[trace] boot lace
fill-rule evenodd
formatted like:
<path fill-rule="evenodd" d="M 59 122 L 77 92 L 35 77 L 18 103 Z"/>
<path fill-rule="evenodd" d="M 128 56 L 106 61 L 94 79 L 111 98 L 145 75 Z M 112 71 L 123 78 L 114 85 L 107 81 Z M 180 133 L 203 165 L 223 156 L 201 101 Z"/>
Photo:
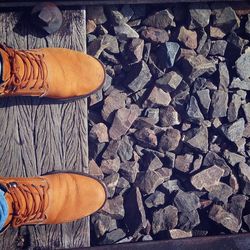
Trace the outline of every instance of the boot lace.
<path fill-rule="evenodd" d="M 29 92 L 33 90 L 37 92 L 37 87 L 41 91 L 43 91 L 42 96 L 45 95 L 48 89 L 48 84 L 46 81 L 48 74 L 48 70 L 46 65 L 43 59 L 45 55 L 41 54 L 37 54 L 33 51 L 17 50 L 10 48 L 4 45 L 0 45 L 0 49 L 1 48 L 6 51 L 9 57 L 10 65 L 10 77 L 3 86 L 4 89 L 3 94 L 8 94 L 8 93 L 17 91 L 19 89 L 24 89 L 29 87 Z M 24 68 L 24 72 L 21 76 L 19 71 L 20 67 L 18 62 L 18 58 L 22 60 L 22 63 Z"/>
<path fill-rule="evenodd" d="M 45 185 L 26 184 L 21 184 L 14 182 L 8 183 L 8 191 L 11 195 L 13 199 L 13 216 L 12 225 L 15 227 L 25 224 L 29 224 L 43 222 L 46 218 L 45 211 L 48 198 L 46 194 L 47 186 Z"/>

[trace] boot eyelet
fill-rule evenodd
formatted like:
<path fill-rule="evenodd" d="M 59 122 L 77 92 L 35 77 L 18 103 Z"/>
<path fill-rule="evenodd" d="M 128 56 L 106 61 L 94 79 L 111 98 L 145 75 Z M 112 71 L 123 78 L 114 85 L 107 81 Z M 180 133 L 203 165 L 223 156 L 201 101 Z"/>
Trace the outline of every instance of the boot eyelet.
<path fill-rule="evenodd" d="M 7 184 L 9 188 L 10 187 L 17 187 L 17 183 L 15 182 L 11 182 Z"/>

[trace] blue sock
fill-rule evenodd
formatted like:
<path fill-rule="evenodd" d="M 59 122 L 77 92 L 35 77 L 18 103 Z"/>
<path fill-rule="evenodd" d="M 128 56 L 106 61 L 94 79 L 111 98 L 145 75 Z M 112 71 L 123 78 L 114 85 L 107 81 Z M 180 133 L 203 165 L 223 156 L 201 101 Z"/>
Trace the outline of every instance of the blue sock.
<path fill-rule="evenodd" d="M 8 215 L 8 206 L 5 196 L 5 192 L 1 190 L 0 191 L 0 229 L 1 231 L 7 219 Z"/>

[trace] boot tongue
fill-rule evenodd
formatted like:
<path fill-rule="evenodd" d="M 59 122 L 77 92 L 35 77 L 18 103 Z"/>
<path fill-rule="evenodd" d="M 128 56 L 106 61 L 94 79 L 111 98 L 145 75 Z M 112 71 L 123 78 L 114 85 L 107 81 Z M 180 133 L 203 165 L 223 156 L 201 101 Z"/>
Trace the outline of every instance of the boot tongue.
<path fill-rule="evenodd" d="M 8 54 L 4 50 L 0 48 L 0 61 L 1 65 L 0 74 L 0 84 L 4 82 L 8 79 L 10 78 L 10 65 L 9 58 Z"/>

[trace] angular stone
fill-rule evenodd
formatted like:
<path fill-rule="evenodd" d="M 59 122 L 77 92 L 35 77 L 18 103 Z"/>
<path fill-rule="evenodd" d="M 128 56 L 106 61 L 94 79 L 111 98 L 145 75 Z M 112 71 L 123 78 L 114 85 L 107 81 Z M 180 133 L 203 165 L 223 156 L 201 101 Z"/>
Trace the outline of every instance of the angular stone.
<path fill-rule="evenodd" d="M 152 236 L 148 235 L 146 235 L 142 237 L 142 241 L 152 241 L 153 240 Z"/>
<path fill-rule="evenodd" d="M 187 232 L 183 230 L 177 229 L 171 229 L 173 230 L 169 230 L 169 232 L 171 239 L 179 239 L 192 237 L 192 231 L 189 231 Z"/>
<path fill-rule="evenodd" d="M 181 82 L 183 78 L 182 77 L 182 76 L 178 74 L 178 73 L 174 71 L 170 71 L 160 78 L 155 81 L 156 85 L 157 85 L 165 91 L 167 92 L 171 92 L 177 89 L 177 88 Z"/>
<path fill-rule="evenodd" d="M 216 70 L 216 66 L 214 62 L 210 61 L 203 56 L 201 55 L 197 55 L 199 56 L 191 56 L 187 58 L 184 58 L 183 61 L 182 68 L 183 70 L 190 80 L 192 82 L 198 78 L 200 76 L 201 76 L 206 73 L 209 74 L 213 74 Z"/>
<path fill-rule="evenodd" d="M 172 192 L 181 190 L 181 185 L 179 181 L 177 180 L 169 180 L 167 181 L 162 184 L 163 188 L 167 190 L 169 193 L 173 193 Z"/>
<path fill-rule="evenodd" d="M 160 11 L 146 18 L 143 22 L 144 25 L 153 27 L 161 29 L 164 29 L 171 25 L 173 22 L 174 16 L 166 9 L 161 11 Z"/>
<path fill-rule="evenodd" d="M 130 184 L 129 183 L 125 178 L 121 177 L 122 178 L 119 178 L 116 188 L 115 193 L 119 195 L 123 195 L 125 191 L 126 192 L 130 187 Z"/>
<path fill-rule="evenodd" d="M 236 193 L 238 193 L 239 189 L 239 184 L 237 179 L 235 175 L 231 173 L 230 175 L 229 184 L 232 188 L 233 190 L 234 195 Z"/>
<path fill-rule="evenodd" d="M 207 113 L 208 113 L 210 106 L 211 100 L 210 96 L 210 92 L 209 89 L 203 89 L 205 90 L 200 90 L 196 92 L 198 97 L 198 100 L 203 110 Z"/>
<path fill-rule="evenodd" d="M 231 7 L 227 6 L 223 6 L 222 8 L 217 8 L 213 10 L 215 16 L 213 24 L 213 26 L 218 27 L 224 32 L 227 34 L 236 29 L 240 27 L 240 21 L 235 12 Z"/>
<path fill-rule="evenodd" d="M 103 180 L 107 189 L 108 197 L 108 198 L 112 198 L 114 195 L 117 183 L 118 183 L 119 178 L 119 174 L 117 173 L 112 173 L 112 174 L 104 178 L 104 180 Z"/>
<path fill-rule="evenodd" d="M 108 199 L 103 207 L 100 211 L 102 213 L 107 214 L 105 215 L 110 215 L 111 218 L 118 220 L 123 219 L 124 217 L 125 212 L 123 204 L 123 197 L 119 195 L 112 199 Z"/>
<path fill-rule="evenodd" d="M 248 201 L 248 197 L 244 195 L 239 194 L 231 197 L 230 201 L 227 206 L 228 207 L 228 211 L 234 215 L 238 220 L 238 221 L 240 225 L 242 221 L 242 217 L 243 209 L 244 211 L 246 204 L 247 199 Z"/>
<path fill-rule="evenodd" d="M 144 88 L 146 84 L 150 81 L 152 75 L 151 74 L 149 69 L 147 65 L 144 61 L 142 61 L 134 65 L 133 66 L 127 75 L 128 75 L 126 83 L 127 83 L 129 89 L 135 92 L 136 92 Z"/>
<path fill-rule="evenodd" d="M 164 182 L 164 178 L 158 173 L 155 171 L 148 170 L 148 171 L 139 173 L 136 181 L 136 185 L 140 188 L 141 191 L 147 194 L 149 194 L 154 193 L 156 188 Z"/>
<path fill-rule="evenodd" d="M 175 156 L 175 154 L 171 152 L 165 152 L 165 159 L 166 163 L 165 161 L 167 167 L 172 168 L 174 168 Z"/>
<path fill-rule="evenodd" d="M 220 182 L 220 183 L 217 184 L 206 188 L 209 192 L 208 197 L 209 199 L 214 201 L 215 203 L 219 201 L 224 202 L 222 203 L 227 204 L 228 200 L 228 198 L 233 194 L 233 190 L 229 185 Z"/>
<path fill-rule="evenodd" d="M 164 180 L 164 182 L 169 180 L 171 178 L 172 174 L 172 169 L 171 169 L 164 167 L 162 168 L 160 168 L 155 171 L 160 174 Z"/>
<path fill-rule="evenodd" d="M 135 38 L 139 38 L 139 34 L 132 28 L 127 24 L 125 23 L 120 24 L 119 26 L 115 26 L 114 29 L 116 35 L 119 40 L 122 41 Z"/>
<path fill-rule="evenodd" d="M 224 153 L 224 158 L 233 166 L 234 166 L 239 163 L 241 162 L 245 162 L 245 157 L 239 154 L 232 152 L 228 150 L 225 150 Z"/>
<path fill-rule="evenodd" d="M 210 35 L 212 38 L 219 39 L 223 39 L 225 36 L 226 35 L 220 28 L 216 27 L 210 26 Z"/>
<path fill-rule="evenodd" d="M 96 93 L 91 94 L 90 99 L 90 103 L 89 105 L 90 107 L 102 101 L 103 99 L 103 93 L 102 89 L 99 90 L 95 92 Z"/>
<path fill-rule="evenodd" d="M 107 174 L 111 174 L 115 172 L 118 172 L 120 168 L 120 158 L 118 157 L 111 159 L 104 159 L 102 160 L 101 165 L 100 167 L 103 173 Z"/>
<path fill-rule="evenodd" d="M 212 41 L 211 45 L 211 49 L 210 50 L 209 55 L 216 56 L 216 55 L 219 56 L 225 56 L 225 54 L 227 47 L 228 44 L 227 41 L 223 40 L 218 40 L 216 41 Z"/>
<path fill-rule="evenodd" d="M 128 181 L 131 183 L 134 183 L 135 180 L 138 172 L 139 172 L 139 164 L 135 161 L 129 161 L 121 163 L 120 170 L 121 176 L 122 176 Z"/>
<path fill-rule="evenodd" d="M 159 107 L 164 106 L 164 107 L 168 106 L 171 101 L 171 97 L 169 93 L 167 92 L 166 92 L 160 88 L 156 87 L 154 87 L 151 92 L 148 98 L 145 100 L 144 105 L 146 107 Z"/>
<path fill-rule="evenodd" d="M 102 171 L 99 167 L 94 160 L 90 160 L 88 165 L 89 169 L 89 174 L 94 177 L 98 179 L 103 179 L 104 175 Z"/>
<path fill-rule="evenodd" d="M 111 138 L 114 140 L 116 140 L 120 138 L 121 136 L 126 134 L 126 133 L 132 125 L 133 123 L 138 117 L 140 113 L 140 110 L 138 106 L 134 104 L 132 104 L 129 109 L 127 108 L 123 108 L 119 109 L 116 113 L 111 127 L 109 131 L 110 138 Z"/>
<path fill-rule="evenodd" d="M 147 225 L 146 216 L 142 200 L 142 197 L 139 188 L 132 188 L 125 196 L 124 200 L 125 214 L 125 222 L 129 231 L 129 235 L 134 235 L 138 234 L 141 229 L 146 228 Z"/>
<path fill-rule="evenodd" d="M 179 220 L 178 227 L 183 230 L 185 231 L 189 231 L 191 230 L 200 224 L 200 220 L 199 213 L 198 214 L 197 210 L 192 210 L 194 211 L 184 212 L 180 213 L 179 216 Z"/>
<path fill-rule="evenodd" d="M 144 154 L 142 162 L 143 169 L 146 171 L 149 170 L 156 170 L 162 167 L 163 165 L 163 164 L 159 158 L 153 153 L 152 152 L 148 152 Z"/>
<path fill-rule="evenodd" d="M 153 213 L 152 229 L 153 233 L 153 234 L 157 234 L 158 232 L 175 228 L 178 222 L 178 212 L 177 208 L 171 205 L 168 206 Z"/>
<path fill-rule="evenodd" d="M 250 91 L 250 80 L 242 80 L 239 78 L 234 78 L 230 85 L 230 89 L 234 88 L 238 89 L 247 90 L 245 91 Z"/>
<path fill-rule="evenodd" d="M 243 194 L 250 195 L 250 168 L 248 164 L 244 163 L 240 163 L 238 167 L 240 179 L 241 179 L 241 185 Z"/>
<path fill-rule="evenodd" d="M 119 12 L 115 6 L 113 8 L 113 6 L 107 9 L 108 10 L 109 18 L 113 25 L 118 25 L 126 23 L 127 21 L 124 17 L 124 16 L 120 11 Z"/>
<path fill-rule="evenodd" d="M 209 214 L 209 218 L 216 222 L 216 223 L 220 224 L 226 228 L 232 231 L 237 233 L 239 231 L 240 227 L 240 225 L 237 218 L 231 213 L 227 212 L 224 208 L 218 205 L 213 205 L 213 206 L 210 210 Z"/>
<path fill-rule="evenodd" d="M 105 237 L 104 238 L 100 243 L 101 245 L 105 245 L 112 244 L 124 238 L 125 236 L 126 238 L 126 234 L 122 229 L 118 228 L 119 229 L 116 229 L 110 232 L 106 233 Z"/>
<path fill-rule="evenodd" d="M 104 152 L 102 156 L 103 159 L 110 159 L 115 158 L 117 157 L 117 153 L 120 146 L 120 141 L 116 141 L 112 140 L 112 142 L 111 140 L 108 146 Z"/>
<path fill-rule="evenodd" d="M 106 22 L 107 20 L 107 19 L 104 12 L 103 6 L 99 6 L 95 5 L 97 6 L 88 6 L 87 9 L 86 14 L 87 12 L 87 19 L 90 19 L 94 21 L 96 25 L 97 24 L 102 24 Z"/>
<path fill-rule="evenodd" d="M 105 121 L 112 122 L 113 116 L 114 116 L 114 112 L 119 109 L 125 107 L 125 103 L 127 96 L 125 93 L 114 91 L 112 91 L 110 95 L 104 100 L 104 104 L 101 112 L 102 116 Z"/>
<path fill-rule="evenodd" d="M 228 102 L 228 93 L 220 90 L 216 91 L 215 90 L 212 96 L 211 106 L 212 108 L 212 118 L 220 117 L 224 117 L 227 116 Z"/>
<path fill-rule="evenodd" d="M 230 83 L 230 77 L 227 65 L 225 64 L 227 63 L 221 62 L 219 64 L 219 90 L 226 91 L 227 91 L 228 87 Z"/>
<path fill-rule="evenodd" d="M 157 137 L 154 131 L 148 128 L 143 128 L 139 130 L 137 130 L 134 134 L 135 138 L 137 139 L 138 143 L 144 147 L 153 148 L 157 147 L 158 141 L 157 142 Z"/>
<path fill-rule="evenodd" d="M 188 30 L 183 26 L 181 26 L 181 27 L 178 34 L 177 40 L 182 43 L 188 48 L 192 49 L 196 49 L 197 47 L 197 33 L 194 31 Z"/>
<path fill-rule="evenodd" d="M 204 29 L 199 29 L 197 32 L 198 41 L 198 45 L 196 50 L 198 54 L 201 54 L 206 57 L 209 54 L 204 55 L 203 51 L 205 47 L 205 45 L 208 39 L 208 36 Z"/>
<path fill-rule="evenodd" d="M 228 115 L 227 113 L 228 120 L 229 122 L 233 122 L 238 119 L 238 114 L 240 107 L 242 103 L 241 98 L 239 95 L 235 94 L 233 94 L 232 99 L 229 105 L 228 110 Z"/>
<path fill-rule="evenodd" d="M 226 125 L 222 125 L 221 130 L 227 139 L 231 141 L 232 142 L 236 142 L 240 140 L 243 136 L 245 125 L 245 123 L 244 118 L 240 118 L 240 119 L 233 123 L 229 125 L 225 124 Z"/>
<path fill-rule="evenodd" d="M 184 142 L 189 146 L 192 148 L 197 150 L 198 151 L 205 153 L 208 151 L 208 131 L 206 127 L 201 126 L 201 127 L 188 130 L 185 135 L 184 138 Z"/>
<path fill-rule="evenodd" d="M 164 152 L 167 151 L 173 151 L 178 147 L 181 137 L 180 131 L 176 129 L 170 128 L 168 128 L 162 136 L 159 143 L 159 147 L 160 151 Z"/>
<path fill-rule="evenodd" d="M 133 17 L 134 13 L 134 12 L 130 5 L 125 4 L 125 5 L 122 6 L 121 11 L 122 15 L 123 15 L 126 22 L 127 22 Z"/>
<path fill-rule="evenodd" d="M 142 39 L 136 38 L 137 39 L 133 39 L 129 42 L 127 51 L 126 52 L 126 56 L 128 59 L 129 63 L 136 63 L 142 60 L 143 54 L 144 45 L 144 41 Z"/>
<path fill-rule="evenodd" d="M 187 107 L 187 113 L 188 117 L 192 120 L 190 121 L 195 121 L 204 120 L 204 117 L 198 105 L 198 103 L 195 97 L 193 96 L 191 96 L 190 101 Z"/>
<path fill-rule="evenodd" d="M 174 108 L 174 107 L 169 105 L 169 106 L 160 109 L 160 125 L 164 127 L 166 127 L 178 125 L 180 124 L 179 114 L 177 112 Z"/>
<path fill-rule="evenodd" d="M 192 173 L 200 169 L 201 165 L 202 165 L 203 157 L 200 153 L 197 158 L 193 161 L 193 168 L 191 172 L 189 173 Z"/>
<path fill-rule="evenodd" d="M 206 189 L 219 183 L 220 180 L 224 173 L 224 171 L 223 169 L 215 165 L 207 169 L 203 170 L 196 174 L 191 177 L 191 182 L 194 187 L 199 190 Z"/>
<path fill-rule="evenodd" d="M 147 197 L 146 201 L 145 199 L 145 204 L 148 208 L 157 207 L 160 205 L 163 205 L 165 202 L 165 194 L 159 191 L 156 191 L 156 192 Z"/>
<path fill-rule="evenodd" d="M 178 212 L 189 212 L 195 210 L 201 206 L 199 198 L 195 193 L 190 193 L 184 192 L 180 190 L 179 190 L 176 195 L 174 199 L 174 203 L 178 210 Z"/>
<path fill-rule="evenodd" d="M 245 53 L 242 55 L 240 57 L 235 63 L 236 69 L 238 74 L 242 79 L 246 81 L 250 81 L 250 73 L 248 69 L 250 66 L 250 52 L 246 53 Z"/>
<path fill-rule="evenodd" d="M 109 140 L 108 135 L 108 131 L 107 126 L 103 123 L 99 123 L 94 125 L 93 126 L 90 131 L 89 136 L 93 141 L 96 141 L 100 143 L 108 142 Z"/>
<path fill-rule="evenodd" d="M 149 42 L 154 43 L 164 43 L 168 41 L 169 40 L 169 36 L 167 32 L 168 31 L 162 30 L 164 29 L 159 29 L 152 27 L 146 27 L 142 30 L 141 34 L 142 38 Z"/>
<path fill-rule="evenodd" d="M 175 161 L 175 168 L 179 170 L 180 171 L 185 173 L 190 172 L 191 168 L 191 164 L 193 163 L 193 157 L 194 159 L 193 155 L 189 154 L 185 154 L 183 155 L 177 155 Z"/>
<path fill-rule="evenodd" d="M 94 32 L 96 28 L 96 25 L 94 21 L 92 20 L 87 20 L 86 25 L 86 33 L 88 34 Z"/>
<path fill-rule="evenodd" d="M 159 63 L 159 67 L 163 69 L 166 68 L 168 69 L 169 68 L 173 67 L 176 59 L 176 57 L 180 48 L 179 44 L 175 42 L 167 42 L 165 43 L 160 45 L 158 49 L 157 50 L 157 55 Z"/>
<path fill-rule="evenodd" d="M 243 105 L 242 106 L 242 107 L 244 111 L 245 116 L 247 121 L 250 122 L 250 102 L 247 103 Z"/>
<path fill-rule="evenodd" d="M 118 149 L 117 153 L 121 160 L 123 162 L 127 161 L 131 159 L 133 155 L 133 147 L 131 142 L 130 141 L 129 137 L 125 135 L 124 137 L 123 135 L 121 142 L 120 140 L 120 145 Z"/>
<path fill-rule="evenodd" d="M 153 123 L 154 124 L 158 123 L 159 121 L 159 108 L 147 108 L 145 111 L 145 116 L 150 119 Z"/>

